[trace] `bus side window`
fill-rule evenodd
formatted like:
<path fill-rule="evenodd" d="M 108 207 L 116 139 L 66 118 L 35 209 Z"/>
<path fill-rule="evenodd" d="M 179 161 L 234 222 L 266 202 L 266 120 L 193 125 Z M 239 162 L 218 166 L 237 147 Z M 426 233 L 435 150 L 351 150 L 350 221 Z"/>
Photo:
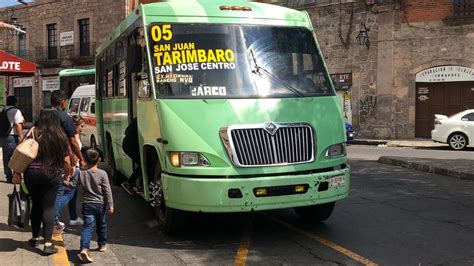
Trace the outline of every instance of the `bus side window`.
<path fill-rule="evenodd" d="M 91 103 L 90 110 L 91 113 L 94 114 L 95 114 L 95 103 Z"/>

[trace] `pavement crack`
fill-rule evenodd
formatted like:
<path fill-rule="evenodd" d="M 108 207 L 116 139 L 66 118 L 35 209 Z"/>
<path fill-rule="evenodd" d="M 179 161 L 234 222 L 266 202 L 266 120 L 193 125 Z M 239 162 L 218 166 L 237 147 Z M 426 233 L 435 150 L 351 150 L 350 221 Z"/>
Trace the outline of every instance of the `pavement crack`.
<path fill-rule="evenodd" d="M 177 252 L 172 252 L 172 256 L 176 259 L 177 259 L 179 263 L 183 265 L 187 265 L 189 263 L 187 263 L 182 259 L 180 258 L 178 254 L 175 253 Z"/>
<path fill-rule="evenodd" d="M 307 251 L 307 253 L 311 254 L 312 257 L 321 261 L 329 263 L 333 263 L 339 265 L 345 265 L 344 263 L 338 262 L 339 261 L 324 258 L 318 255 L 309 247 L 300 243 L 296 240 L 293 238 L 291 238 L 291 241 L 294 243 Z"/>

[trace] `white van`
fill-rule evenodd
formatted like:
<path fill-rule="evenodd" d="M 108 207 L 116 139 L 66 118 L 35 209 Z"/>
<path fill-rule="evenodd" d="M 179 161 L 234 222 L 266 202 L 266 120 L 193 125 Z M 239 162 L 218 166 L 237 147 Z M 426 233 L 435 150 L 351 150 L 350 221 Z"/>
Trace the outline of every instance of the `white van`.
<path fill-rule="evenodd" d="M 99 143 L 98 140 L 99 140 L 96 126 L 95 103 L 95 85 L 86 85 L 77 87 L 73 93 L 69 102 L 68 111 L 68 115 L 72 116 L 77 115 L 84 119 L 86 124 L 80 136 L 83 146 L 97 147 Z"/>

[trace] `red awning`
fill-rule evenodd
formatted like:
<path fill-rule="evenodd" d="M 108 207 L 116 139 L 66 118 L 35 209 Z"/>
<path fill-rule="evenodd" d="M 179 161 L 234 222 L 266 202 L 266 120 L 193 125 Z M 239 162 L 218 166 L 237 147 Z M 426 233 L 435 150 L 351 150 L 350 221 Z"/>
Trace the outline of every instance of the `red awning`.
<path fill-rule="evenodd" d="M 36 65 L 33 63 L 6 52 L 0 49 L 0 76 L 34 76 L 36 69 Z"/>

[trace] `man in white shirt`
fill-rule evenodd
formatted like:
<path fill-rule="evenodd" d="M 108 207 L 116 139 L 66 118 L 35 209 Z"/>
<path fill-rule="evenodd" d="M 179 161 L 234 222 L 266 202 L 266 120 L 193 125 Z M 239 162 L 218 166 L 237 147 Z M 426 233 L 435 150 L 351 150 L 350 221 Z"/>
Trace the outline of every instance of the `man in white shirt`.
<path fill-rule="evenodd" d="M 11 183 L 13 175 L 11 170 L 8 166 L 8 163 L 15 149 L 19 142 L 23 137 L 23 130 L 24 118 L 21 112 L 17 107 L 17 98 L 14 96 L 8 96 L 7 98 L 5 110 L 6 110 L 8 119 L 12 128 L 9 135 L 6 137 L 1 137 L 0 142 L 2 145 L 3 157 L 4 171 L 7 182 Z"/>

